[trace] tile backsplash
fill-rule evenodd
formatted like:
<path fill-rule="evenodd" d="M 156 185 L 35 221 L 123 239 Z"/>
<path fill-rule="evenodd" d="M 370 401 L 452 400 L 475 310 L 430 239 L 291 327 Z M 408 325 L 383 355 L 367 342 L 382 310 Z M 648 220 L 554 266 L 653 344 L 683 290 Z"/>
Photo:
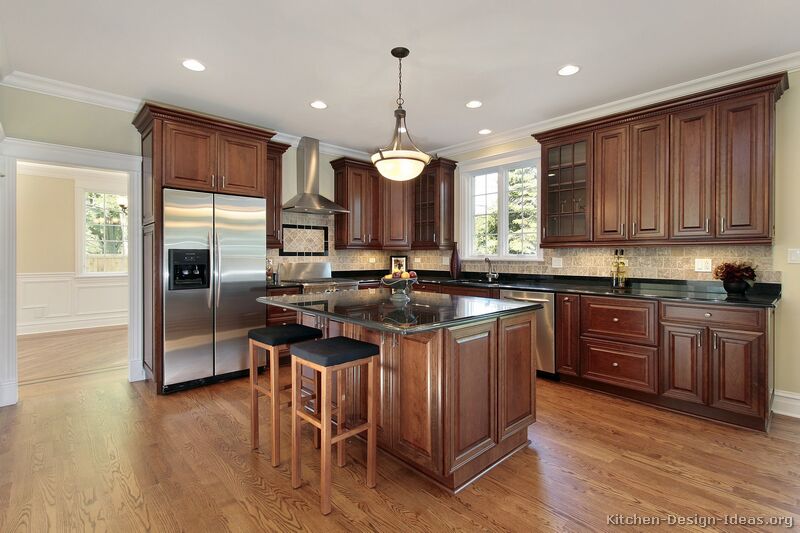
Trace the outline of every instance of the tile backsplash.
<path fill-rule="evenodd" d="M 756 267 L 758 281 L 780 283 L 782 274 L 773 268 L 772 247 L 768 245 L 709 245 L 705 246 L 634 247 L 625 248 L 625 256 L 628 260 L 628 277 L 687 280 L 713 280 L 712 274 L 708 272 L 694 272 L 695 258 L 709 258 L 714 266 L 726 261 L 747 261 Z M 543 249 L 543 261 L 498 261 L 494 263 L 498 272 L 505 273 L 551 275 L 592 276 L 606 277 L 610 275 L 610 267 L 614 251 L 613 247 Z M 442 257 L 450 258 L 450 252 L 429 251 L 409 252 L 413 269 L 449 271 L 449 266 L 442 264 Z M 486 264 L 482 261 L 462 261 L 462 272 L 485 272 Z M 553 257 L 562 258 L 562 268 L 552 268 Z M 418 263 L 415 258 L 421 258 Z"/>
<path fill-rule="evenodd" d="M 726 261 L 748 261 L 756 267 L 758 281 L 780 283 L 782 274 L 773 268 L 772 247 L 768 245 L 705 245 L 701 246 L 635 247 L 625 247 L 625 256 L 629 262 L 628 277 L 686 280 L 712 280 L 712 273 L 694 271 L 695 258 L 710 258 L 714 266 Z M 449 271 L 450 251 L 425 250 L 401 252 L 373 250 L 334 250 L 333 243 L 334 216 L 284 213 L 283 222 L 287 224 L 328 226 L 331 243 L 329 256 L 313 257 L 280 257 L 277 250 L 269 250 L 268 256 L 277 264 L 288 262 L 305 261 L 315 262 L 331 261 L 333 270 L 388 270 L 390 255 L 407 255 L 409 259 L 409 269 L 422 270 Z M 543 261 L 495 261 L 497 271 L 503 273 L 608 277 L 614 249 L 610 247 L 543 249 Z M 462 261 L 462 272 L 485 272 L 486 266 L 483 261 Z M 551 265 L 553 257 L 561 258 L 563 267 L 554 269 Z"/>

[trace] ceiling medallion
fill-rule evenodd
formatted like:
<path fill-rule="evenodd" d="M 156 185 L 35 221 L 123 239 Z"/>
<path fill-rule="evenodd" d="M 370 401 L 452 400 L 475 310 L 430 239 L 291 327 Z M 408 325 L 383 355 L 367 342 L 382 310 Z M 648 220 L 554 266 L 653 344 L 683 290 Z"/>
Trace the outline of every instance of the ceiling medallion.
<path fill-rule="evenodd" d="M 399 70 L 397 108 L 394 112 L 396 122 L 392 139 L 388 147 L 380 150 L 370 157 L 379 173 L 388 179 L 396 181 L 405 181 L 410 180 L 418 176 L 430 161 L 431 157 L 417 148 L 408 132 L 406 124 L 406 112 L 403 108 L 402 87 L 402 59 L 409 55 L 409 49 L 402 47 L 398 47 L 391 50 L 392 56 L 398 59 Z"/>

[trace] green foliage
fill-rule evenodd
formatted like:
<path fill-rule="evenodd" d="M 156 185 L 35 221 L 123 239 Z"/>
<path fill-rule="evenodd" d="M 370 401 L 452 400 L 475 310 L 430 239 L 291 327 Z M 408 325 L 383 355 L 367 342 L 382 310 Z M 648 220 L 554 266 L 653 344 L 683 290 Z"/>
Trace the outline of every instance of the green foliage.
<path fill-rule="evenodd" d="M 84 235 L 85 251 L 87 258 L 93 256 L 112 256 L 123 257 L 127 256 L 128 227 L 126 210 L 122 206 L 127 204 L 127 197 L 118 195 L 92 192 L 87 192 L 84 197 L 85 205 L 85 231 Z M 95 267 L 86 266 L 88 271 L 96 271 Z M 93 261 L 91 265 L 97 265 L 97 261 Z"/>

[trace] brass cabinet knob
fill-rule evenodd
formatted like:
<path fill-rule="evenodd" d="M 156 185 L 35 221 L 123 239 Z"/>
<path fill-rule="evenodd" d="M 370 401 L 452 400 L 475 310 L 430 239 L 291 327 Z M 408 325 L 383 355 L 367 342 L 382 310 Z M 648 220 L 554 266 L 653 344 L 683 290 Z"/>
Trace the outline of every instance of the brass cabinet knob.
<path fill-rule="evenodd" d="M 713 315 L 711 313 L 707 312 L 703 315 L 707 318 L 709 318 Z"/>
<path fill-rule="evenodd" d="M 569 302 L 570 300 L 570 298 L 568 297 L 564 297 L 563 300 L 565 302 Z"/>
<path fill-rule="evenodd" d="M 615 323 L 619 322 L 619 318 L 615 317 L 611 319 L 613 320 L 612 321 Z"/>
<path fill-rule="evenodd" d="M 612 367 L 618 367 L 619 365 L 619 363 L 615 362 L 613 362 L 612 365 Z"/>

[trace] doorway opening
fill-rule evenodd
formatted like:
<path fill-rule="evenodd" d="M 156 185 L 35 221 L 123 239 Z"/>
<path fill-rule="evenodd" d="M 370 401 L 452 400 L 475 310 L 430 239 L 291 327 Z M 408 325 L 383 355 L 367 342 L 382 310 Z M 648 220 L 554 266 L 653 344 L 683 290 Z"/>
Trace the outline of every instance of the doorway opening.
<path fill-rule="evenodd" d="M 119 372 L 123 377 L 127 372 L 129 356 L 128 344 L 129 274 L 128 270 L 129 226 L 128 173 L 124 172 L 49 164 L 18 160 L 16 169 L 17 357 L 19 385 L 23 385 L 102 372 Z"/>

